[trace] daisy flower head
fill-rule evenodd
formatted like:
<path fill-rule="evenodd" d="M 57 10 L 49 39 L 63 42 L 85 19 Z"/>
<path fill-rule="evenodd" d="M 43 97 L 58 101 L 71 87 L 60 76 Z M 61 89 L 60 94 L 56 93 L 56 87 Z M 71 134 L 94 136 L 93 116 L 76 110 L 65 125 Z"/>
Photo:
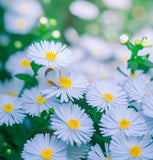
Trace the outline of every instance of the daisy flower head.
<path fill-rule="evenodd" d="M 84 158 L 86 158 L 86 156 L 88 152 L 90 146 L 87 142 L 87 144 L 83 144 L 80 146 L 74 146 L 68 145 L 67 148 L 67 152 L 68 160 L 80 160 Z"/>
<path fill-rule="evenodd" d="M 153 91 L 150 90 L 150 93 L 146 95 L 142 103 L 143 113 L 148 116 L 153 118 Z"/>
<path fill-rule="evenodd" d="M 25 118 L 25 114 L 23 109 L 22 108 L 22 103 L 18 97 L 14 97 L 6 95 L 0 95 L 0 124 L 3 125 L 1 124 L 6 124 L 8 126 L 10 125 L 11 126 L 16 123 L 22 123 L 23 119 Z"/>
<path fill-rule="evenodd" d="M 98 15 L 99 14 L 99 10 L 97 6 L 92 3 L 85 1 L 77 0 L 79 1 L 76 1 L 72 3 L 71 4 L 69 8 L 71 13 L 76 16 L 82 19 L 89 20 L 95 19 Z M 87 11 L 91 10 L 90 11 L 90 12 Z"/>
<path fill-rule="evenodd" d="M 48 82 L 50 85 L 50 86 L 46 88 L 42 88 L 41 91 L 42 95 L 47 95 L 47 98 L 49 98 L 55 95 L 58 97 L 60 96 L 61 102 L 68 102 L 70 98 L 73 102 L 73 98 L 79 99 L 84 97 L 83 96 L 83 95 L 86 91 L 89 84 L 88 80 L 86 78 L 82 73 L 78 71 L 73 70 L 71 71 L 55 71 L 55 75 L 53 76 L 48 76 Z M 53 84 L 55 85 L 52 85 Z"/>
<path fill-rule="evenodd" d="M 44 41 L 46 40 L 40 42 L 36 42 L 29 47 L 27 55 L 31 60 L 35 61 L 35 63 L 43 65 L 50 68 L 50 67 L 59 69 L 63 67 L 65 68 L 69 66 L 73 61 L 73 56 L 71 50 L 66 47 L 66 45 L 63 45 L 59 42 L 55 43 L 54 41 Z"/>
<path fill-rule="evenodd" d="M 60 140 L 58 140 L 55 136 L 51 136 L 50 138 L 50 134 L 46 133 L 47 134 L 39 134 L 35 135 L 35 137 L 30 140 L 28 140 L 26 144 L 25 144 L 21 155 L 24 160 L 59 160 L 63 159 L 64 160 L 68 160 L 67 158 L 67 154 L 66 147 L 65 143 Z"/>
<path fill-rule="evenodd" d="M 123 89 L 123 88 L 118 85 L 114 80 L 110 78 L 110 79 L 101 80 L 97 80 L 93 82 L 91 86 L 87 92 L 86 96 L 87 100 L 88 103 L 94 107 L 95 107 L 99 108 L 97 109 L 102 111 L 104 110 L 107 110 L 109 107 L 121 105 L 127 105 L 127 97 L 126 93 Z"/>
<path fill-rule="evenodd" d="M 79 106 L 71 103 L 67 103 L 69 104 L 64 104 L 59 107 L 55 110 L 55 114 L 53 115 L 51 115 L 51 128 L 55 130 L 54 134 L 58 136 L 59 139 L 61 139 L 67 143 L 67 144 L 74 145 L 75 142 L 78 145 L 85 144 L 90 141 L 91 138 L 93 134 L 94 130 L 93 126 L 93 122 L 85 112 L 85 110 L 80 108 Z"/>
<path fill-rule="evenodd" d="M 40 4 L 37 0 L 21 0 L 23 1 L 18 0 L 17 1 L 13 1 L 13 3 L 8 7 L 9 11 L 10 11 L 16 14 L 21 15 L 25 17 L 27 17 L 31 19 L 35 19 L 40 17 L 42 14 L 43 13 L 42 8 Z"/>
<path fill-rule="evenodd" d="M 125 90 L 127 93 L 129 97 L 129 98 L 131 101 L 134 100 L 138 103 L 141 103 L 146 96 L 151 90 L 150 82 L 148 81 L 150 81 L 148 77 L 144 76 L 139 76 L 141 77 L 137 77 L 129 79 L 130 80 L 126 83 L 124 89 L 125 87 Z M 133 76 L 135 76 L 134 74 Z"/>
<path fill-rule="evenodd" d="M 6 63 L 6 65 L 5 65 L 7 70 L 14 75 L 16 74 L 23 73 L 32 75 L 33 73 L 31 66 L 31 62 L 26 56 L 24 51 L 19 51 L 9 57 Z"/>
<path fill-rule="evenodd" d="M 105 148 L 106 152 L 104 153 L 99 145 L 97 143 L 96 145 L 91 147 L 91 149 L 88 153 L 88 157 L 87 160 L 111 160 L 111 157 L 109 151 L 109 145 L 105 143 Z"/>
<path fill-rule="evenodd" d="M 39 90 L 37 87 L 35 87 L 30 90 L 28 89 L 24 90 L 23 94 L 22 95 L 23 108 L 25 111 L 27 113 L 33 116 L 40 116 L 43 111 L 46 110 L 48 112 L 50 108 L 52 108 L 56 106 L 56 107 L 59 106 L 58 100 L 54 97 L 53 97 L 49 99 L 48 99 L 45 97 L 41 97 Z"/>
<path fill-rule="evenodd" d="M 17 96 L 19 96 L 22 89 L 24 85 L 24 81 L 18 79 L 14 77 L 12 77 L 14 78 L 10 80 L 6 80 L 4 83 L 0 82 L 0 93 L 6 95 L 10 95 L 14 97 Z"/>
<path fill-rule="evenodd" d="M 119 136 L 115 136 L 111 142 L 110 146 L 110 150 L 111 154 L 113 160 L 147 160 L 151 160 L 153 156 L 153 144 L 150 137 L 138 137 L 132 136 L 128 137 L 124 135 L 117 135 Z"/>
<path fill-rule="evenodd" d="M 25 35 L 23 34 L 28 34 L 35 25 L 36 24 L 36 20 L 32 19 L 29 18 L 21 15 L 17 15 L 13 13 L 8 11 L 9 12 L 5 12 L 4 17 L 4 25 L 7 32 L 15 34 L 20 34 Z"/>
<path fill-rule="evenodd" d="M 135 112 L 132 108 L 128 108 L 124 106 L 115 106 L 117 107 L 113 107 L 108 111 L 107 111 L 105 115 L 102 115 L 102 117 L 100 121 L 101 123 L 100 122 L 101 129 L 100 127 L 101 134 L 103 134 L 105 136 L 112 136 L 120 134 L 122 134 L 122 133 L 128 136 L 136 136 L 134 135 L 140 136 L 144 135 L 148 133 L 148 128 L 143 117 L 140 112 Z"/>

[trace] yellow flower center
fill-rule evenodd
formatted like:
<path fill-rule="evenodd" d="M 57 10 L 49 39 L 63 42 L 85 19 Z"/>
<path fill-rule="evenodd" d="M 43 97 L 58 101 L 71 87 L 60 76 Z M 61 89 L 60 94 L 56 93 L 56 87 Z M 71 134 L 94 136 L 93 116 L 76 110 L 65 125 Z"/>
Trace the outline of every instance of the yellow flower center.
<path fill-rule="evenodd" d="M 54 61 L 57 57 L 57 53 L 55 53 L 51 51 L 52 52 L 46 51 L 45 55 L 47 59 L 47 60 L 52 61 Z"/>
<path fill-rule="evenodd" d="M 10 94 L 13 96 L 11 97 L 18 97 L 18 94 L 14 93 Z"/>
<path fill-rule="evenodd" d="M 151 88 L 149 88 L 149 92 L 151 92 Z"/>
<path fill-rule="evenodd" d="M 134 146 L 130 148 L 130 155 L 134 157 L 135 158 L 139 157 L 141 154 L 141 150 L 139 146 Z"/>
<path fill-rule="evenodd" d="M 81 124 L 81 122 L 80 124 L 78 120 L 70 119 L 68 123 L 69 128 L 73 129 L 75 129 L 73 130 L 78 129 Z"/>
<path fill-rule="evenodd" d="M 104 160 L 111 160 L 111 158 L 107 158 Z"/>
<path fill-rule="evenodd" d="M 39 104 L 43 104 L 45 102 L 45 98 L 40 96 L 39 94 L 37 97 L 37 101 Z"/>
<path fill-rule="evenodd" d="M 112 101 L 113 99 L 113 95 L 111 95 L 108 93 L 106 94 L 105 92 L 104 95 L 103 95 L 105 100 L 108 101 Z"/>
<path fill-rule="evenodd" d="M 17 25 L 19 28 L 23 28 L 24 26 L 24 22 L 23 21 L 19 21 L 17 24 Z"/>
<path fill-rule="evenodd" d="M 7 112 L 12 112 L 13 110 L 13 106 L 10 104 L 4 104 L 4 111 Z"/>
<path fill-rule="evenodd" d="M 121 119 L 120 123 L 119 121 L 120 127 L 122 129 L 127 129 L 130 125 L 130 121 L 127 121 L 126 118 L 125 119 Z"/>
<path fill-rule="evenodd" d="M 136 74 L 135 73 L 131 73 L 130 76 L 132 77 L 136 77 Z"/>
<path fill-rule="evenodd" d="M 51 159 L 51 158 L 53 154 L 53 149 L 49 149 L 48 147 L 48 149 L 44 148 L 41 153 L 41 155 L 44 160 L 48 160 Z"/>
<path fill-rule="evenodd" d="M 26 67 L 30 67 L 31 62 L 28 60 L 25 59 L 21 61 L 21 66 Z"/>
<path fill-rule="evenodd" d="M 71 78 L 66 75 L 64 78 L 64 76 L 60 77 L 60 79 L 59 83 L 62 88 L 69 88 L 72 84 L 71 80 L 72 82 Z"/>

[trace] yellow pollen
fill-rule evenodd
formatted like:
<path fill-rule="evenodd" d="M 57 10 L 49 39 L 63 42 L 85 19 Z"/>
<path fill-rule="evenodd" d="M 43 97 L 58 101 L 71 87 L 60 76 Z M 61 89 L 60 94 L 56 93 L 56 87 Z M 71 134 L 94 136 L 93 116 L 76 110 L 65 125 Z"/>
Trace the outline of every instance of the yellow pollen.
<path fill-rule="evenodd" d="M 136 77 L 136 74 L 135 73 L 131 73 L 130 76 L 132 77 Z"/>
<path fill-rule="evenodd" d="M 134 157 L 135 158 L 139 157 L 141 154 L 141 150 L 139 146 L 134 146 L 130 148 L 130 155 Z"/>
<path fill-rule="evenodd" d="M 78 129 L 81 124 L 81 122 L 80 124 L 78 120 L 70 119 L 68 123 L 69 128 L 73 129 L 75 129 L 73 130 Z"/>
<path fill-rule="evenodd" d="M 111 158 L 107 158 L 104 160 L 111 160 Z"/>
<path fill-rule="evenodd" d="M 146 94 L 143 95 L 146 97 Z"/>
<path fill-rule="evenodd" d="M 104 95 L 103 95 L 105 100 L 108 101 L 112 101 L 113 99 L 113 95 L 111 95 L 108 93 L 106 94 L 105 92 Z"/>
<path fill-rule="evenodd" d="M 47 59 L 47 60 L 52 61 L 54 61 L 57 57 L 57 53 L 55 53 L 51 51 L 52 52 L 46 51 L 45 55 Z"/>
<path fill-rule="evenodd" d="M 49 149 L 48 147 L 48 149 L 44 148 L 41 153 L 42 158 L 45 160 L 50 160 L 53 154 L 53 149 Z"/>
<path fill-rule="evenodd" d="M 25 59 L 21 61 L 21 66 L 26 67 L 30 67 L 31 62 L 28 60 Z"/>
<path fill-rule="evenodd" d="M 102 77 L 103 79 L 107 79 L 108 77 L 107 73 L 106 75 L 105 73 Z"/>
<path fill-rule="evenodd" d="M 61 78 L 60 76 L 60 80 L 59 83 L 62 88 L 68 88 L 72 85 L 71 78 L 66 75 L 65 76 L 64 78 L 64 74 Z"/>
<path fill-rule="evenodd" d="M 121 119 L 120 123 L 119 121 L 120 127 L 120 129 L 127 129 L 130 125 L 130 121 L 127 121 L 126 118 L 125 119 Z"/>
<path fill-rule="evenodd" d="M 13 106 L 10 104 L 4 104 L 4 111 L 7 112 L 12 112 L 13 110 Z"/>
<path fill-rule="evenodd" d="M 40 96 L 39 94 L 37 97 L 37 101 L 39 104 L 43 104 L 45 102 L 45 98 Z"/>
<path fill-rule="evenodd" d="M 10 94 L 13 96 L 11 97 L 18 97 L 18 94 L 14 93 Z"/>
<path fill-rule="evenodd" d="M 151 92 L 151 88 L 149 88 L 149 92 Z"/>
<path fill-rule="evenodd" d="M 23 28 L 24 26 L 24 25 L 23 21 L 19 21 L 17 24 L 17 25 L 19 28 Z"/>

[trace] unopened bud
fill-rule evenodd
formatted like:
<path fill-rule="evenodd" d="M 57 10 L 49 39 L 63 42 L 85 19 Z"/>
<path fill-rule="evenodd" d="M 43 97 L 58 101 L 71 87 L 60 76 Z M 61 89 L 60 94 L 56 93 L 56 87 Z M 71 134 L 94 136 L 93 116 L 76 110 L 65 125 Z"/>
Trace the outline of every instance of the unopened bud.
<path fill-rule="evenodd" d="M 120 42 L 121 44 L 125 44 L 129 41 L 129 37 L 125 34 L 124 34 L 120 36 Z"/>

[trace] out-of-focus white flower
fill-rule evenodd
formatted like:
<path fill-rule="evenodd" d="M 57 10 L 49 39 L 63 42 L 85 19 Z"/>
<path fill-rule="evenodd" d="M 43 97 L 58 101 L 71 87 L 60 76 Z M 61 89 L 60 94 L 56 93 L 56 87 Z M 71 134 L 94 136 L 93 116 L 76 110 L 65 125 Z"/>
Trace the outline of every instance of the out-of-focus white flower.
<path fill-rule="evenodd" d="M 131 7 L 132 1 L 130 0 L 102 0 L 103 4 L 107 7 L 117 9 L 123 10 L 127 10 Z"/>
<path fill-rule="evenodd" d="M 9 4 L 8 10 L 12 12 L 14 14 L 18 15 L 23 16 L 29 19 L 34 19 L 32 20 L 36 19 L 41 16 L 43 12 L 42 9 L 41 5 L 40 4 L 37 0 L 15 0 L 14 2 L 13 0 L 13 4 L 12 2 L 10 6 Z"/>
<path fill-rule="evenodd" d="M 64 32 L 64 36 L 67 41 L 72 44 L 74 44 L 78 41 L 79 37 L 78 33 L 77 32 L 73 27 L 71 27 L 67 28 Z"/>
<path fill-rule="evenodd" d="M 89 20 L 91 20 L 97 17 L 99 13 L 99 10 L 97 6 L 92 3 L 85 1 L 81 0 L 83 1 L 80 0 L 78 1 L 76 1 L 71 4 L 69 10 L 70 8 L 70 12 L 74 15 L 77 16 L 82 19 Z"/>
<path fill-rule="evenodd" d="M 19 0 L 0 0 L 0 6 L 5 7 L 3 8 L 7 8 L 14 2 Z"/>
<path fill-rule="evenodd" d="M 25 113 L 22 107 L 22 102 L 18 97 L 14 97 L 6 95 L 1 95 L 0 93 L 0 125 L 5 124 L 8 126 L 9 125 L 11 126 L 16 123 L 21 123 L 25 117 Z"/>
<path fill-rule="evenodd" d="M 4 22 L 5 28 L 8 32 L 16 34 L 25 34 L 29 33 L 34 26 L 35 26 L 36 22 L 36 20 L 31 19 L 27 17 L 22 16 L 14 14 L 11 13 L 13 12 L 6 12 L 4 15 Z"/>
<path fill-rule="evenodd" d="M 58 160 L 68 160 L 67 156 L 66 147 L 65 143 L 60 140 L 56 140 L 58 139 L 54 136 L 51 136 L 50 138 L 50 134 L 46 133 L 45 135 L 43 134 L 39 134 L 35 135 L 35 137 L 30 140 L 28 140 L 24 147 L 23 151 L 21 155 L 24 160 Z"/>
<path fill-rule="evenodd" d="M 33 73 L 32 69 L 31 68 L 31 62 L 26 56 L 25 51 L 19 51 L 17 52 L 9 57 L 9 58 L 6 63 L 6 69 L 14 75 L 16 74 L 23 73 L 29 74 L 32 75 Z"/>
<path fill-rule="evenodd" d="M 129 41 L 129 37 L 125 34 L 124 34 L 120 36 L 120 42 L 121 44 L 125 44 Z"/>
<path fill-rule="evenodd" d="M 106 59 L 111 57 L 112 55 L 112 48 L 110 44 L 99 37 L 95 37 L 90 35 L 84 34 L 83 37 L 82 35 L 78 41 L 78 45 L 84 49 L 87 53 L 91 54 L 91 55 L 99 60 L 100 59 Z"/>
<path fill-rule="evenodd" d="M 10 95 L 14 97 L 16 96 L 20 96 L 19 95 L 24 85 L 24 81 L 18 79 L 14 77 L 13 79 L 9 81 L 7 79 L 4 83 L 0 82 L 0 93 L 3 94 Z"/>

